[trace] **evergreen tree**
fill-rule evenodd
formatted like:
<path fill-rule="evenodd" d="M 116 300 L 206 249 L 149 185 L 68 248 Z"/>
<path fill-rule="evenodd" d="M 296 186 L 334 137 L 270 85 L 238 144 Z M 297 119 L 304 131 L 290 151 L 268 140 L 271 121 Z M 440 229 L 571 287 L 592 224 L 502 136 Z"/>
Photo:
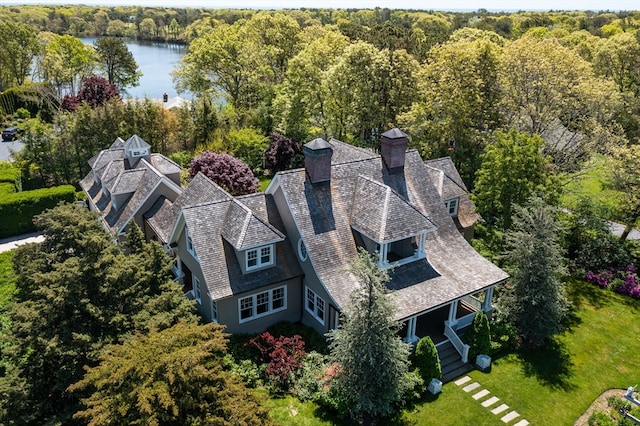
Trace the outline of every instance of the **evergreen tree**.
<path fill-rule="evenodd" d="M 268 409 L 260 406 L 256 396 L 248 390 L 239 378 L 223 368 L 227 342 L 220 325 L 213 323 L 198 325 L 181 322 L 163 331 L 152 330 L 148 335 L 137 335 L 122 345 L 111 345 L 101 358 L 98 366 L 90 369 L 82 380 L 69 387 L 72 392 L 92 391 L 91 395 L 82 401 L 87 408 L 73 417 L 88 420 L 89 425 L 119 424 L 172 425 L 269 425 Z"/>
<path fill-rule="evenodd" d="M 513 229 L 506 234 L 506 241 L 508 246 L 507 261 L 510 267 L 511 280 L 508 293 L 499 300 L 500 305 L 523 339 L 525 344 L 535 347 L 543 346 L 556 333 L 560 332 L 568 307 L 564 286 L 560 279 L 561 275 L 564 271 L 563 260 L 563 251 L 558 242 L 561 234 L 561 228 L 556 216 L 556 209 L 548 205 L 539 197 L 533 197 L 526 207 L 516 206 Z"/>
<path fill-rule="evenodd" d="M 408 389 L 405 379 L 409 366 L 409 345 L 402 342 L 398 333 L 400 324 L 393 319 L 395 308 L 385 284 L 389 279 L 388 271 L 379 269 L 374 258 L 361 248 L 357 256 L 350 264 L 349 270 L 356 278 L 361 287 L 352 294 L 350 307 L 346 311 L 344 321 L 339 328 L 332 330 L 329 334 L 331 361 L 338 365 L 339 371 L 331 385 L 340 403 L 354 420 L 363 420 L 364 424 L 369 424 L 373 419 L 391 414 L 397 405 L 401 403 Z"/>
<path fill-rule="evenodd" d="M 3 408 L 1 424 L 70 424 L 72 414 L 79 409 L 79 396 L 68 393 L 68 386 L 80 380 L 84 373 L 84 366 L 95 366 L 106 345 L 121 342 L 133 334 L 154 329 L 165 329 L 182 320 L 195 324 L 198 320 L 192 305 L 182 294 L 181 288 L 171 280 L 170 261 L 157 243 L 138 242 L 138 251 L 126 255 L 123 248 L 115 244 L 91 212 L 72 203 L 47 211 L 35 220 L 45 238 L 42 243 L 18 247 L 14 259 L 17 293 L 9 313 L 12 326 L 2 353 L 16 367 L 0 379 L 0 404 Z M 137 236 L 131 235 L 128 241 L 135 241 Z"/>
<path fill-rule="evenodd" d="M 478 311 L 475 315 L 471 326 L 465 333 L 464 337 L 465 342 L 470 345 L 469 359 L 475 362 L 477 355 L 484 354 L 488 354 L 491 350 L 491 338 L 489 321 L 486 315 L 483 311 Z"/>
<path fill-rule="evenodd" d="M 442 369 L 437 349 L 431 337 L 425 336 L 419 340 L 413 355 L 413 363 L 425 384 L 428 384 L 433 378 L 440 379 L 442 376 Z"/>

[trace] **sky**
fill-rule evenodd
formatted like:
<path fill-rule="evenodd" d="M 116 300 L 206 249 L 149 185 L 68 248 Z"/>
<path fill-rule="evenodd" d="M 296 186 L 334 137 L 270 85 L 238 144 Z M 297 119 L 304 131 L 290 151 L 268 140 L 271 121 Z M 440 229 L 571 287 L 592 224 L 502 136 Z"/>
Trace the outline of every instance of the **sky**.
<path fill-rule="evenodd" d="M 424 0 L 420 1 L 412 0 L 207 0 L 110 0 L 0 0 L 0 5 L 19 4 L 96 4 L 108 6 L 121 5 L 133 6 L 131 5 L 178 7 L 242 8 L 268 9 L 289 8 L 352 8 L 361 9 L 377 7 L 395 9 L 414 9 L 456 11 L 474 11 L 482 8 L 491 11 L 512 11 L 523 10 L 538 11 L 561 10 L 590 10 L 594 11 L 609 10 L 640 10 L 640 0 Z"/>

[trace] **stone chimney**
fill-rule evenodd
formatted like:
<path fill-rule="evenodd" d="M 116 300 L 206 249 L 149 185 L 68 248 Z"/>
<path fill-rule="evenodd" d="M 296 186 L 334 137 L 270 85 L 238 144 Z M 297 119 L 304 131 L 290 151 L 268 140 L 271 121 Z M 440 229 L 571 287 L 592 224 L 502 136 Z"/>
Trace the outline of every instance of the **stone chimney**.
<path fill-rule="evenodd" d="M 408 143 L 408 135 L 397 128 L 394 128 L 382 134 L 381 141 L 381 155 L 384 163 L 389 170 L 404 168 L 405 158 L 405 154 Z"/>
<path fill-rule="evenodd" d="M 333 152 L 331 145 L 328 142 L 321 138 L 317 138 L 303 145 L 303 151 L 305 159 L 305 167 L 309 181 L 313 184 L 323 182 L 330 181 L 331 177 L 331 159 Z"/>

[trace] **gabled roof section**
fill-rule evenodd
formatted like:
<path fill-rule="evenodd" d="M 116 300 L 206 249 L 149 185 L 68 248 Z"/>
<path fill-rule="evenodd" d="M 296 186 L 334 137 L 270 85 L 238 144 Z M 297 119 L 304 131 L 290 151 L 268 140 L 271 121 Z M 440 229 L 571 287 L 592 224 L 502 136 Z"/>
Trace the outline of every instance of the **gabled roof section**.
<path fill-rule="evenodd" d="M 184 169 L 176 163 L 163 155 L 157 153 L 153 153 L 150 157 L 150 161 L 152 165 L 156 168 L 162 173 L 166 175 L 177 173 L 179 173 Z"/>
<path fill-rule="evenodd" d="M 442 158 L 426 161 L 425 161 L 432 181 L 443 200 L 454 198 L 468 193 L 467 189 L 450 157 L 444 157 Z"/>
<path fill-rule="evenodd" d="M 88 162 L 90 166 L 93 170 L 97 172 L 107 166 L 111 161 L 118 160 L 122 160 L 124 157 L 124 149 L 120 148 L 112 149 L 110 149 L 102 151 L 90 159 Z"/>
<path fill-rule="evenodd" d="M 124 148 L 127 152 L 128 151 L 136 149 L 149 149 L 150 145 L 140 137 L 136 134 L 135 134 L 129 138 L 124 144 Z"/>
<path fill-rule="evenodd" d="M 336 164 L 358 160 L 363 160 L 377 157 L 378 154 L 370 150 L 347 144 L 333 138 L 327 143 L 333 148 L 332 164 Z"/>
<path fill-rule="evenodd" d="M 145 173 L 145 169 L 136 169 L 132 170 L 127 170 L 119 174 L 114 183 L 111 190 L 110 190 L 112 194 L 132 193 L 138 188 L 139 184 Z"/>
<path fill-rule="evenodd" d="M 458 211 L 456 219 L 463 228 L 467 228 L 472 226 L 480 219 L 480 215 L 476 212 L 476 208 L 470 198 L 468 190 L 450 157 L 445 157 L 440 159 L 430 160 L 425 162 L 426 167 L 430 178 L 438 193 L 443 201 L 449 200 L 455 198 L 459 198 L 459 202 Z"/>
<path fill-rule="evenodd" d="M 117 137 L 110 147 L 109 149 L 124 149 L 125 142 L 121 137 Z"/>
<path fill-rule="evenodd" d="M 243 250 L 261 245 L 272 243 L 284 240 L 284 235 L 271 225 L 254 215 L 252 211 L 237 200 L 233 200 L 230 205 L 226 215 L 224 225 L 221 231 L 221 235 L 237 250 Z"/>
<path fill-rule="evenodd" d="M 354 196 L 351 213 L 351 225 L 357 230 L 373 240 L 380 243 L 407 238 L 420 233 L 433 231 L 437 228 L 430 219 L 405 200 L 388 186 L 365 176 L 358 176 Z"/>

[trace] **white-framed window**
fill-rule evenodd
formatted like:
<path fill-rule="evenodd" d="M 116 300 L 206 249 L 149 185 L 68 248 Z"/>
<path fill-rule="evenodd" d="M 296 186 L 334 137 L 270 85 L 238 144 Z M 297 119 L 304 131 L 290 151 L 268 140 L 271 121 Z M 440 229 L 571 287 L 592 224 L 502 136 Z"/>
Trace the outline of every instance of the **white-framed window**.
<path fill-rule="evenodd" d="M 275 313 L 286 309 L 286 286 L 280 287 L 257 293 L 238 299 L 239 313 L 239 322 L 241 323 Z"/>
<path fill-rule="evenodd" d="M 188 228 L 185 227 L 186 246 L 189 253 L 195 258 L 197 258 L 197 257 L 193 243 L 192 239 L 189 233 Z"/>
<path fill-rule="evenodd" d="M 308 257 L 308 254 L 304 242 L 301 237 L 298 241 L 298 255 L 301 261 L 306 261 Z"/>
<path fill-rule="evenodd" d="M 246 253 L 246 270 L 249 271 L 260 268 L 268 266 L 273 265 L 274 261 L 274 253 L 273 244 L 247 250 Z"/>
<path fill-rule="evenodd" d="M 306 286 L 306 300 L 305 307 L 308 312 L 322 324 L 324 325 L 325 321 L 325 301 L 320 297 L 312 290 Z"/>
<path fill-rule="evenodd" d="M 201 305 L 201 295 L 200 282 L 198 278 L 194 275 L 192 275 L 192 283 L 194 294 L 195 299 L 199 305 L 200 303 Z"/>
<path fill-rule="evenodd" d="M 445 205 L 447 209 L 447 210 L 451 216 L 457 216 L 459 200 L 459 198 L 453 198 L 455 199 L 450 199 L 445 201 Z"/>

